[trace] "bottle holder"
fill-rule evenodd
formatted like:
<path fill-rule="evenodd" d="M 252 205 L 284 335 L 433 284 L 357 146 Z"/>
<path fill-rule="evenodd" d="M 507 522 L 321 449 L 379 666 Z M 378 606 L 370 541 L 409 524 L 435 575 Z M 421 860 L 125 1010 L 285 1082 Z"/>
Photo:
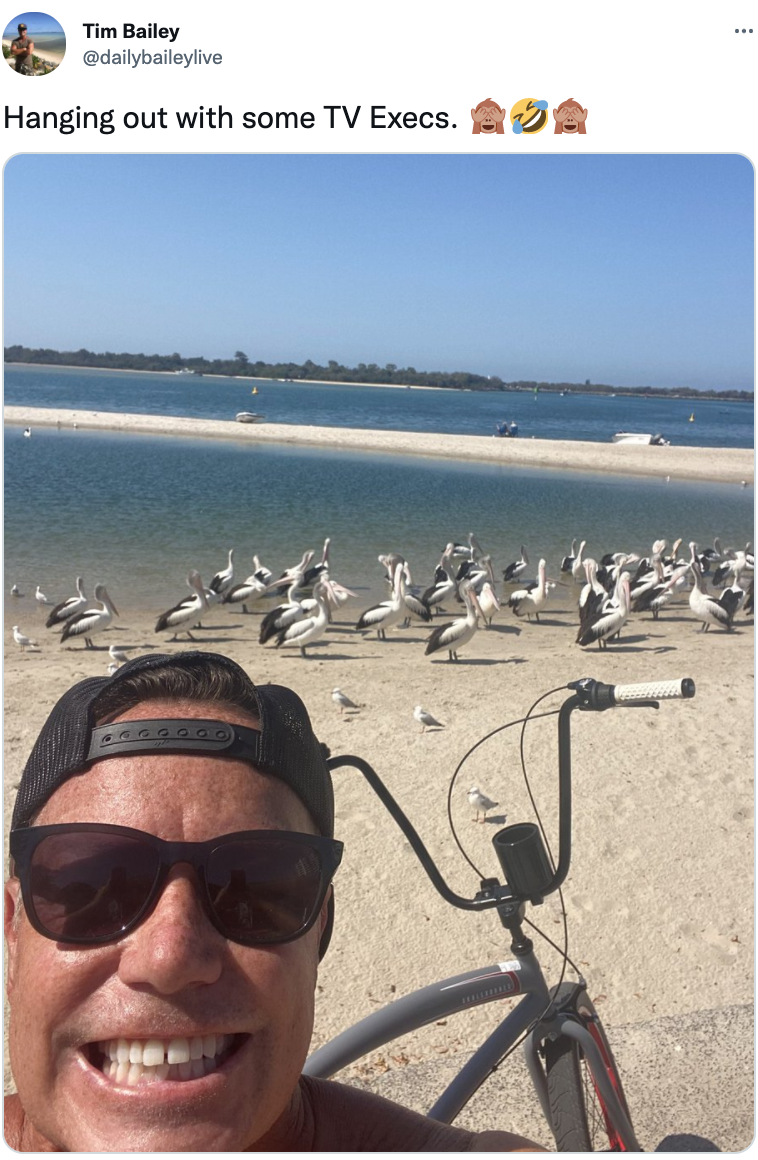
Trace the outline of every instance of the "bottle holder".
<path fill-rule="evenodd" d="M 521 900 L 536 904 L 541 903 L 554 874 L 538 827 L 533 823 L 520 823 L 503 828 L 493 837 L 493 844 L 507 882 L 515 896 Z"/>

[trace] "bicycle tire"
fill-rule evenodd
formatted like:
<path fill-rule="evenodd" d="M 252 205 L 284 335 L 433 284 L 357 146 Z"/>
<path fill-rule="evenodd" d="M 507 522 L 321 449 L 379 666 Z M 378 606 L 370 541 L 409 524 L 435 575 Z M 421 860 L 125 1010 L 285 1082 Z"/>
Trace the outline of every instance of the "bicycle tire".
<path fill-rule="evenodd" d="M 544 1047 L 547 1087 L 553 1131 L 558 1151 L 573 1152 L 608 1151 L 628 1151 L 617 1132 L 596 1088 L 580 1044 L 574 1040 L 562 1036 L 554 1040 L 545 1040 Z M 586 991 L 580 989 L 571 1005 L 562 1009 L 573 1010 L 576 1017 L 589 1031 L 600 1050 L 611 1082 L 625 1112 L 629 1117 L 629 1110 L 617 1066 L 601 1021 Z M 555 998 L 558 1003 L 575 992 L 574 984 L 562 984 Z"/>

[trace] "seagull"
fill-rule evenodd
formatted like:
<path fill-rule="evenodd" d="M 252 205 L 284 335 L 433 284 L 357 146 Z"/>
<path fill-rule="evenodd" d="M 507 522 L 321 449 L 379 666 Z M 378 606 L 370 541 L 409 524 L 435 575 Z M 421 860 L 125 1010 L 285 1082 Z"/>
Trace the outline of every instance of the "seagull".
<path fill-rule="evenodd" d="M 110 676 L 114 675 L 116 671 L 120 668 L 120 664 L 112 661 L 107 665 L 107 672 Z"/>
<path fill-rule="evenodd" d="M 17 625 L 12 628 L 14 642 L 20 647 L 22 652 L 25 647 L 36 644 L 36 642 L 27 637 L 20 630 Z"/>
<path fill-rule="evenodd" d="M 30 427 L 28 427 L 24 429 L 23 436 L 26 438 L 30 438 L 32 434 L 32 431 Z"/>
<path fill-rule="evenodd" d="M 446 727 L 418 704 L 413 711 L 413 716 L 416 721 L 420 723 L 422 727 L 421 732 L 425 732 L 427 728 L 437 728 L 442 729 Z"/>
<path fill-rule="evenodd" d="M 469 803 L 476 811 L 476 815 L 474 821 L 479 822 L 479 813 L 482 813 L 481 823 L 485 822 L 486 812 L 496 807 L 499 803 L 491 799 L 476 786 L 473 786 L 468 792 L 467 798 Z"/>
<path fill-rule="evenodd" d="M 112 661 L 119 665 L 125 663 L 128 659 L 128 654 L 119 646 L 115 644 L 111 644 L 108 651 Z"/>
<path fill-rule="evenodd" d="M 338 688 L 334 688 L 332 692 L 332 700 L 340 709 L 341 715 L 345 709 L 352 710 L 359 710 L 360 706 L 355 703 Z"/>
<path fill-rule="evenodd" d="M 10 591 L 11 596 L 19 598 L 23 595 L 20 591 L 18 585 L 14 583 L 11 588 Z"/>
<path fill-rule="evenodd" d="M 45 626 L 51 628 L 62 625 L 73 616 L 86 608 L 88 601 L 84 593 L 82 578 L 77 576 L 76 585 L 78 595 L 70 598 L 56 605 L 47 618 Z"/>
<path fill-rule="evenodd" d="M 46 597 L 38 584 L 35 593 L 35 598 L 39 606 L 54 605 L 54 601 Z"/>
<path fill-rule="evenodd" d="M 96 584 L 93 598 L 103 606 L 98 609 L 86 609 L 76 614 L 66 621 L 60 639 L 62 643 L 74 637 L 83 636 L 86 648 L 95 648 L 90 638 L 92 634 L 102 631 L 108 627 L 114 615 L 118 615 L 118 611 L 110 599 L 104 584 Z"/>

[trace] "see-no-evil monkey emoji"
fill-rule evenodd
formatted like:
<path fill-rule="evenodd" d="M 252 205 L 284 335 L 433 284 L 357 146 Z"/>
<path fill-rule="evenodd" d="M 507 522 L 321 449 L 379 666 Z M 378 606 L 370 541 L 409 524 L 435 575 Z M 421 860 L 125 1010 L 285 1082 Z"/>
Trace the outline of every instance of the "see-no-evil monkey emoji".
<path fill-rule="evenodd" d="M 573 134 L 577 133 L 586 134 L 585 123 L 588 111 L 572 98 L 570 98 L 561 104 L 558 108 L 552 111 L 556 122 L 554 131 L 556 134 L 565 133 Z"/>
<path fill-rule="evenodd" d="M 496 133 L 503 134 L 503 123 L 506 111 L 490 98 L 483 100 L 476 107 L 471 109 L 471 115 L 474 122 L 473 134 L 483 133 L 488 134 Z"/>

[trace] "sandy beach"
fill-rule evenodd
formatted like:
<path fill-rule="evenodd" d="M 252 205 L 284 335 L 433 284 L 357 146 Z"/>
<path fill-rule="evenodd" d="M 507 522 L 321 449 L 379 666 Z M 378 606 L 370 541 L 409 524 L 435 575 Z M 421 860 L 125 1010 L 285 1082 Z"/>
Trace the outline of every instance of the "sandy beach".
<path fill-rule="evenodd" d="M 56 66 L 60 64 L 64 57 L 65 52 L 56 52 L 48 50 L 40 50 L 35 47 L 33 55 L 42 61 Z M 2 44 L 10 49 L 12 38 L 3 38 Z M 7 61 L 14 67 L 16 66 L 11 57 L 7 57 Z"/>
<path fill-rule="evenodd" d="M 370 451 L 398 455 L 425 456 L 567 471 L 714 481 L 728 483 L 754 482 L 754 456 L 753 449 L 644 446 L 530 439 L 506 439 L 490 437 L 261 423 L 251 424 L 181 417 L 35 408 L 24 406 L 5 406 L 4 421 L 10 425 L 78 427 L 84 429 L 191 438 L 216 438 L 254 443 L 276 443 Z"/>
<path fill-rule="evenodd" d="M 634 618 L 618 644 L 601 653 L 575 645 L 575 592 L 558 590 L 537 624 L 521 621 L 505 610 L 462 651 L 459 665 L 424 656 L 425 624 L 390 630 L 386 642 L 354 631 L 359 605 L 345 610 L 305 661 L 295 652 L 258 645 L 259 617 L 232 607 L 212 610 L 194 644 L 164 643 L 149 613 L 120 617 L 96 642 L 98 650 L 62 646 L 30 599 L 6 602 L 5 831 L 16 788 L 31 742 L 56 698 L 78 678 L 105 674 L 110 642 L 139 653 L 204 647 L 226 653 L 243 665 L 256 681 L 291 684 L 306 701 L 318 734 L 335 755 L 355 753 L 373 764 L 416 826 L 452 888 L 471 898 L 479 884 L 454 847 L 446 817 L 448 786 L 457 764 L 472 745 L 496 726 L 523 715 L 541 693 L 588 674 L 612 683 L 691 676 L 698 686 L 695 701 L 665 703 L 658 712 L 628 709 L 573 718 L 574 857 L 565 890 L 570 951 L 607 1026 L 655 1045 L 657 1021 L 665 1020 L 667 1050 L 678 1051 L 677 1020 L 712 1019 L 749 1008 L 753 995 L 753 622 L 739 616 L 735 633 L 701 632 L 683 597 L 655 622 L 647 615 Z M 509 958 L 507 941 L 495 917 L 454 911 L 436 894 L 401 834 L 356 770 L 336 772 L 337 834 L 347 848 L 336 882 L 336 926 L 319 978 L 315 1044 L 418 985 Z M 532 818 L 519 765 L 517 728 L 482 746 L 463 767 L 452 796 L 453 819 L 466 850 L 485 874 L 498 873 L 489 839 L 503 824 Z M 455 1067 L 505 1013 L 499 1003 L 430 1027 L 376 1052 L 344 1078 L 378 1087 L 392 1080 L 409 1101 L 417 1074 Z M 657 1107 L 655 1085 L 642 1099 L 672 1131 L 716 1131 L 707 1111 L 722 1083 L 705 1035 L 687 1042 L 686 1075 L 675 1117 L 665 1100 Z M 527 732 L 525 753 L 530 780 L 554 846 L 557 790 L 556 725 L 554 717 Z M 487 1100 L 485 1088 L 462 1123 L 536 1131 L 550 1145 L 533 1105 Z M 735 1064 L 738 1108 L 729 1137 L 715 1139 L 720 1148 L 743 1148 L 750 1141 L 753 1065 L 749 1047 Z M 564 937 L 558 899 L 554 895 L 530 916 L 559 945 Z M 499 803 L 483 824 L 475 824 L 465 793 L 475 783 Z M 445 728 L 422 733 L 411 712 L 420 702 Z M 10 614 L 39 645 L 22 653 L 12 641 Z M 360 705 L 359 712 L 341 715 L 330 698 L 336 685 Z M 558 955 L 542 943 L 539 958 L 552 980 L 559 974 Z M 636 1076 L 635 1050 L 624 1057 Z M 642 1146 L 651 1151 L 659 1140 L 644 1138 Z"/>

